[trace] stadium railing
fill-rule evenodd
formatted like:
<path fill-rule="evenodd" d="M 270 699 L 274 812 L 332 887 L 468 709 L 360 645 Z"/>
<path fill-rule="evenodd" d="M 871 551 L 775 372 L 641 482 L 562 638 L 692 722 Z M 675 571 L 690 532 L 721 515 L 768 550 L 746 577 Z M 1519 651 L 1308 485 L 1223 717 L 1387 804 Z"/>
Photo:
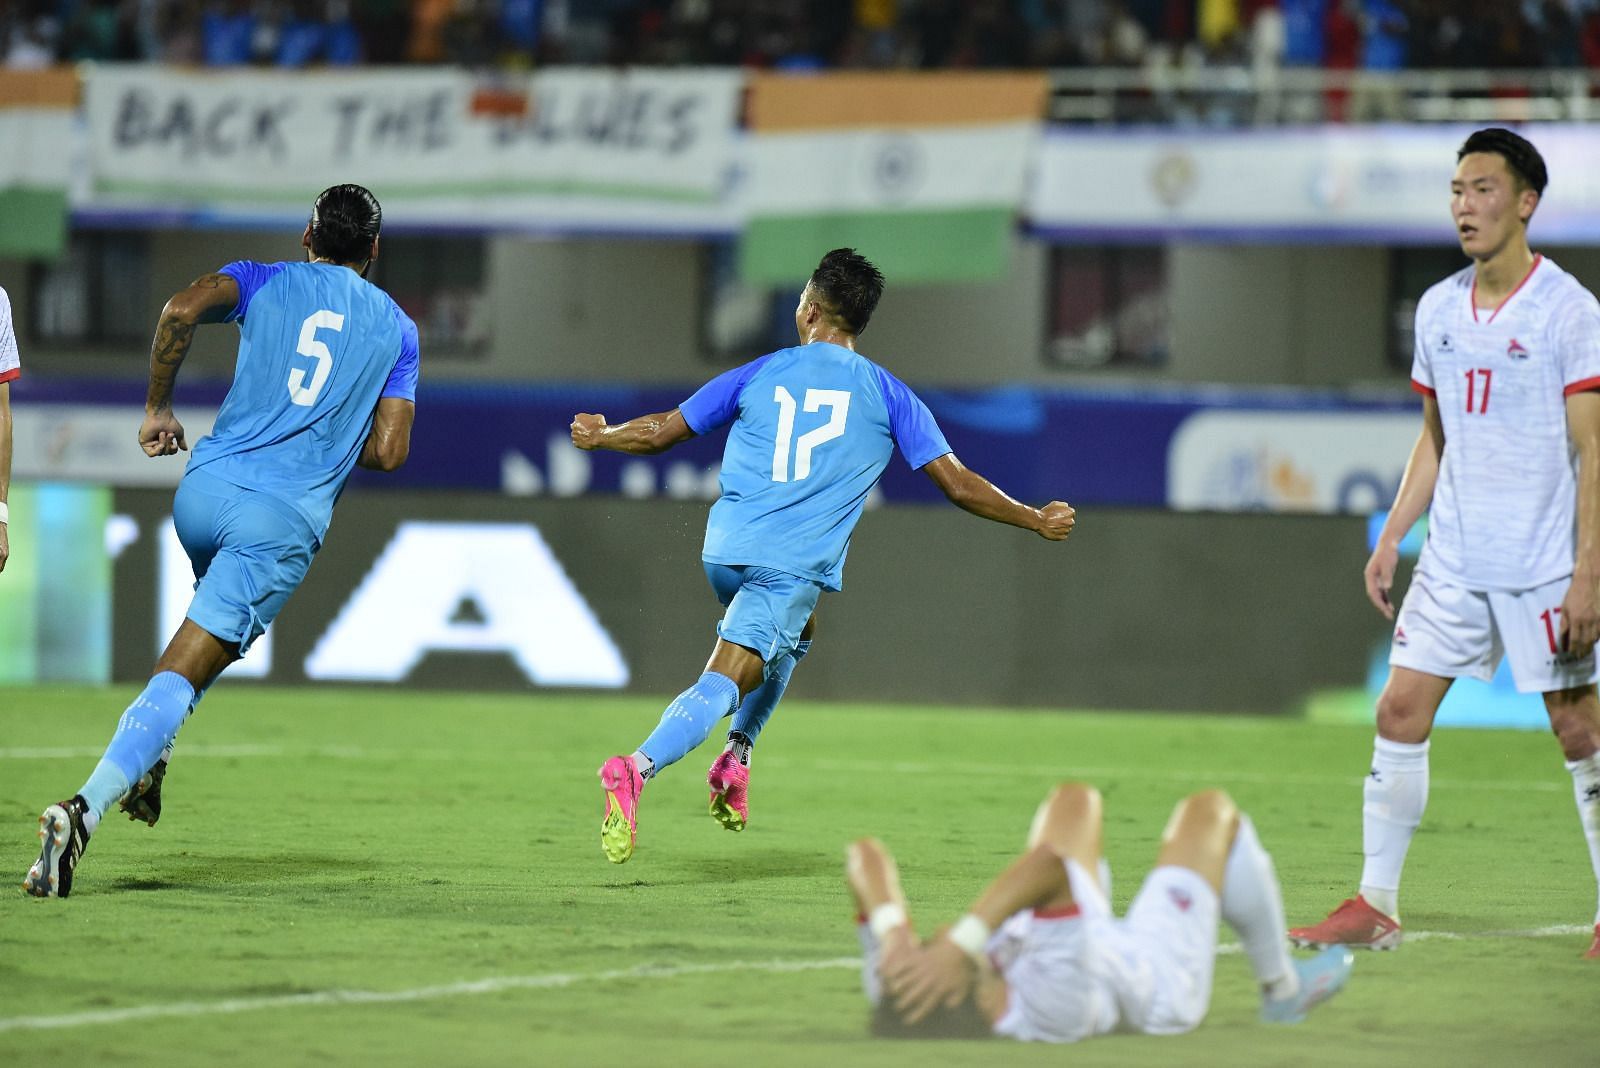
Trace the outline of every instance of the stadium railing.
<path fill-rule="evenodd" d="M 1495 122 L 1586 121 L 1600 115 L 1600 73 L 1576 69 L 1481 70 L 1434 69 L 1391 72 L 1268 67 L 1151 65 L 1139 68 L 1058 69 L 1051 72 L 1050 121 L 1071 123 L 1170 122 L 1193 121 L 1263 123 L 1326 122 L 1352 117 L 1419 122 Z"/>

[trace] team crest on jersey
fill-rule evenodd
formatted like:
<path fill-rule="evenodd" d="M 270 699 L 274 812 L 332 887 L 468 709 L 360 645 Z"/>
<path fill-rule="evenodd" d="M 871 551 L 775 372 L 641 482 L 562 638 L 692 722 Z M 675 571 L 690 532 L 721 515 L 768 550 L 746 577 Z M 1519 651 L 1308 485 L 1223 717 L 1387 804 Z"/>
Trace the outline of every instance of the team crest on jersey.
<path fill-rule="evenodd" d="M 1507 351 L 1508 357 L 1515 360 L 1526 360 L 1530 355 L 1529 350 L 1525 347 L 1516 339 L 1512 338 L 1509 343 Z"/>
<path fill-rule="evenodd" d="M 1442 334 L 1439 339 L 1438 346 L 1439 351 L 1443 353 L 1450 353 L 1454 351 L 1454 344 L 1449 334 Z"/>

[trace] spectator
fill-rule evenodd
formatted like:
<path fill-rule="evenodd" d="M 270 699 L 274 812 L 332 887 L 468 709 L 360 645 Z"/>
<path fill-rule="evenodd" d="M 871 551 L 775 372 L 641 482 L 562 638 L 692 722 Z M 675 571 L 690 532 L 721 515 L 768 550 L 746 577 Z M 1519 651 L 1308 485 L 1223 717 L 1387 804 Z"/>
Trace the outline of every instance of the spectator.
<path fill-rule="evenodd" d="M 1391 72 L 1407 68 L 1575 67 L 1600 58 L 1599 0 L 853 0 L 0 0 L 0 64 L 33 67 L 83 59 L 130 59 L 215 66 L 267 63 L 285 66 L 416 63 L 499 64 L 519 69 L 560 63 L 689 66 L 749 66 L 804 70 L 838 66 L 880 68 L 1128 66 L 1162 67 L 1174 62 L 1243 64 L 1255 70 L 1256 96 L 1275 99 L 1279 66 Z M 1400 103 L 1389 88 L 1358 92 L 1352 104 L 1357 117 L 1392 117 Z M 1256 116 L 1285 117 L 1280 108 L 1257 100 Z M 1328 103 L 1342 114 L 1345 97 L 1335 92 Z"/>
<path fill-rule="evenodd" d="M 174 3 L 162 4 L 148 16 L 152 21 L 154 34 L 152 38 L 142 40 L 140 56 L 171 65 L 194 66 L 201 62 L 203 55 L 202 14 L 199 0 L 178 0 Z"/>
<path fill-rule="evenodd" d="M 1134 16 L 1125 3 L 1117 2 L 1112 5 L 1105 33 L 1105 43 L 1102 61 L 1108 65 L 1121 66 L 1139 66 L 1148 52 L 1148 34 L 1143 24 Z"/>
<path fill-rule="evenodd" d="M 365 62 L 378 65 L 390 65 L 399 63 L 405 58 L 408 33 L 406 13 L 408 9 L 407 0 L 358 0 L 353 9 L 353 31 L 362 43 Z"/>
<path fill-rule="evenodd" d="M 1305 67 L 1322 65 L 1325 57 L 1325 24 L 1328 13 L 1328 0 L 1281 0 L 1280 9 L 1284 25 L 1284 42 L 1283 61 L 1285 66 Z"/>
<path fill-rule="evenodd" d="M 433 64 L 441 62 L 445 57 L 444 29 L 454 14 L 455 0 L 411 0 L 411 30 L 406 55 L 411 62 Z"/>
<path fill-rule="evenodd" d="M 294 0 L 289 15 L 278 27 L 275 55 L 275 62 L 278 67 L 297 68 L 308 66 L 322 59 L 328 43 L 328 27 L 319 16 L 315 0 Z"/>
<path fill-rule="evenodd" d="M 1408 19 L 1396 0 L 1365 0 L 1361 13 L 1362 45 L 1362 67 L 1364 71 L 1376 75 L 1376 79 L 1364 81 L 1359 85 L 1353 104 L 1354 121 L 1397 120 L 1402 117 L 1403 94 L 1394 76 L 1405 68 Z"/>
<path fill-rule="evenodd" d="M 206 66 L 227 66 L 248 64 L 252 58 L 257 21 L 244 0 L 226 0 L 208 7 L 201 20 L 201 38 L 202 60 Z"/>
<path fill-rule="evenodd" d="M 37 69 L 50 66 L 55 62 L 60 42 L 61 24 L 53 4 L 36 0 L 36 2 L 19 4 L 4 22 L 5 38 L 0 43 L 4 53 L 3 66 L 13 69 Z"/>
<path fill-rule="evenodd" d="M 328 0 L 324 26 L 324 61 L 331 66 L 352 66 L 362 62 L 366 55 L 360 31 L 353 17 L 349 0 Z"/>
<path fill-rule="evenodd" d="M 1216 55 L 1230 50 L 1235 40 L 1242 31 L 1242 25 L 1238 0 L 1198 0 L 1197 17 L 1199 40 L 1208 53 Z"/>
<path fill-rule="evenodd" d="M 1575 68 L 1584 64 L 1580 44 L 1580 31 L 1577 11 L 1564 0 L 1545 0 L 1541 5 L 1529 5 L 1535 7 L 1537 21 L 1530 20 L 1539 39 L 1538 51 L 1547 67 Z"/>
<path fill-rule="evenodd" d="M 119 10 L 118 0 L 90 0 L 80 4 L 63 32 L 61 43 L 61 58 L 74 61 L 91 60 L 109 60 L 133 58 L 131 26 L 125 24 Z"/>
<path fill-rule="evenodd" d="M 1325 47 L 1324 66 L 1331 71 L 1353 71 L 1357 68 L 1361 46 L 1361 0 L 1334 0 L 1327 13 L 1324 24 Z M 1330 88 L 1325 95 L 1327 120 L 1336 123 L 1346 122 L 1349 117 L 1350 92 L 1343 88 Z"/>

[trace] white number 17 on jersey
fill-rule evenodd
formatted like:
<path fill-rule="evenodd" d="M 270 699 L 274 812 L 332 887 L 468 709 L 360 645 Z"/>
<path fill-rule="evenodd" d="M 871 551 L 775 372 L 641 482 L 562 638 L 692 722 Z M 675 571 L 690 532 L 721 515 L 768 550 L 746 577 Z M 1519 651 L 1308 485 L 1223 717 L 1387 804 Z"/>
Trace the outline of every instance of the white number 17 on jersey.
<path fill-rule="evenodd" d="M 804 407 L 805 412 L 816 412 L 825 407 L 830 409 L 830 417 L 827 423 L 802 435 L 794 445 L 793 481 L 805 480 L 810 473 L 812 452 L 819 445 L 844 434 L 851 396 L 847 390 L 809 389 L 805 392 Z M 786 388 L 780 385 L 775 388 L 774 400 L 779 406 L 778 422 L 773 459 L 772 478 L 774 482 L 790 482 L 789 456 L 797 408 L 796 400 Z"/>

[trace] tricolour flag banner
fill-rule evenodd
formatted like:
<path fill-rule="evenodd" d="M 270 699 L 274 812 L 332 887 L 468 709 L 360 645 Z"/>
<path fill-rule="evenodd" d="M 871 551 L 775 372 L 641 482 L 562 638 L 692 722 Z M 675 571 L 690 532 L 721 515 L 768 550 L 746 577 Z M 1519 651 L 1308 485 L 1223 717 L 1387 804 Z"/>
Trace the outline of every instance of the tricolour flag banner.
<path fill-rule="evenodd" d="M 850 245 L 878 264 L 892 282 L 989 279 L 1003 276 L 1030 165 L 1041 131 L 1048 84 L 1042 74 L 938 73 L 867 73 L 816 75 L 757 74 L 751 79 L 748 117 L 751 136 L 740 274 L 749 282 L 786 285 L 804 281 L 827 250 Z"/>
<path fill-rule="evenodd" d="M 35 71 L 0 70 L 0 257 L 56 257 L 63 250 L 67 228 L 68 191 L 72 162 L 73 130 L 79 87 L 76 74 L 70 67 Z"/>

